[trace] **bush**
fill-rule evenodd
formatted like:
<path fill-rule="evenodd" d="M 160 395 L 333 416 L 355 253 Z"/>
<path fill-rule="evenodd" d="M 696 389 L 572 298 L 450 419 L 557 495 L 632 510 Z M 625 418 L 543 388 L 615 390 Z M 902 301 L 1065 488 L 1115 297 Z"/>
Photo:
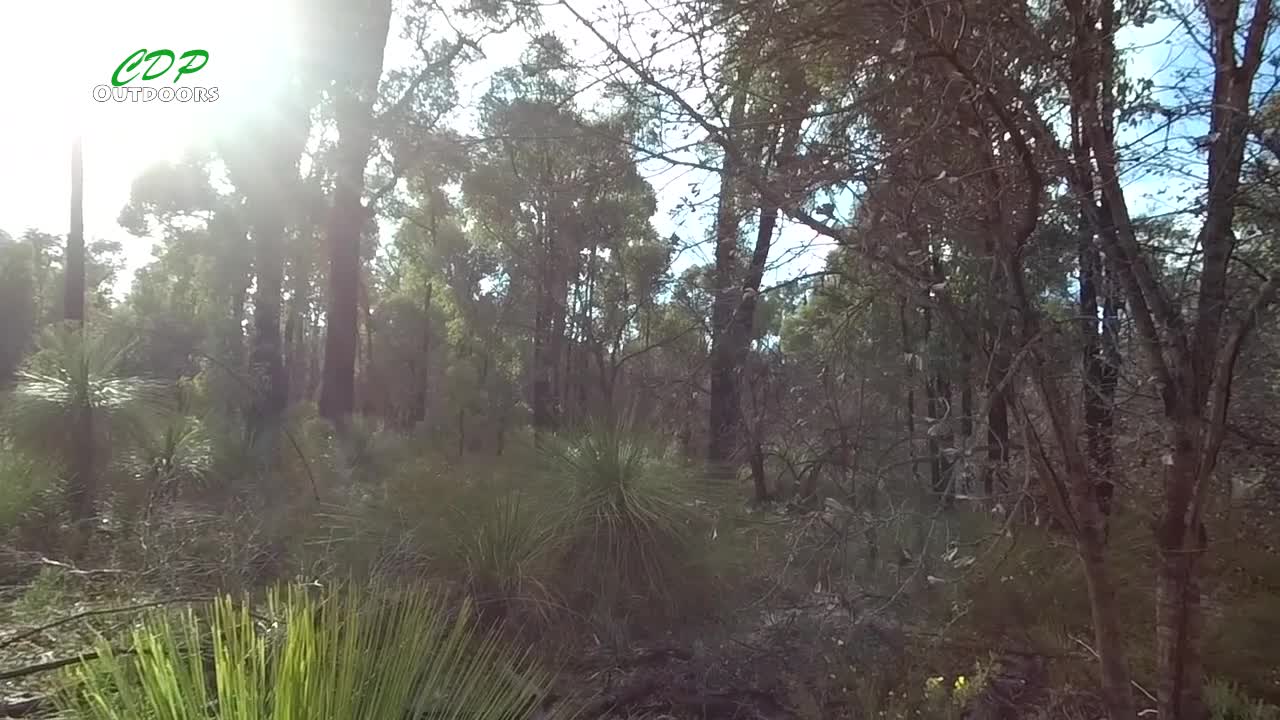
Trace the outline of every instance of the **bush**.
<path fill-rule="evenodd" d="M 468 591 L 489 618 L 507 620 L 518 605 L 524 617 L 534 617 L 544 622 L 551 618 L 550 610 L 555 604 L 554 594 L 545 582 L 549 545 L 553 536 L 545 517 L 534 514 L 518 493 L 510 493 L 485 504 L 479 511 L 463 515 L 464 525 L 472 528 L 458 543 L 458 558 L 464 567 Z"/>
<path fill-rule="evenodd" d="M 47 533 L 50 525 L 54 524 L 59 488 L 58 469 L 47 462 L 39 462 L 4 445 L 0 439 L 0 541 L 7 531 L 15 531 L 24 535 Z M 24 538 L 29 541 L 37 538 Z"/>
<path fill-rule="evenodd" d="M 633 434 L 608 427 L 567 440 L 549 439 L 543 454 L 547 478 L 569 495 L 555 523 L 552 542 L 565 587 L 581 588 L 572 599 L 598 620 L 643 621 L 653 615 L 669 620 L 699 608 L 711 594 L 704 542 L 712 527 L 707 507 L 709 484 L 692 476 L 678 461 L 636 438 Z"/>
<path fill-rule="evenodd" d="M 1214 681 L 1207 684 L 1205 690 L 1205 701 L 1209 714 L 1210 720 L 1280 720 L 1280 707 L 1249 698 L 1243 690 L 1234 684 L 1221 681 Z"/>
<path fill-rule="evenodd" d="M 531 716 L 548 687 L 548 676 L 536 669 L 526 654 L 511 654 L 494 637 L 475 634 L 467 605 L 456 614 L 422 589 L 328 591 L 296 586 L 269 593 L 265 618 L 260 618 L 247 604 L 224 597 L 214 602 L 207 620 L 192 610 L 178 615 L 153 615 L 132 632 L 133 656 L 117 652 L 103 639 L 98 644 L 99 657 L 68 671 L 68 689 L 58 698 L 62 707 L 90 720 L 160 719 L 283 720 L 322 718 L 329 720 L 401 720 L 406 717 L 440 716 L 506 720 Z"/>

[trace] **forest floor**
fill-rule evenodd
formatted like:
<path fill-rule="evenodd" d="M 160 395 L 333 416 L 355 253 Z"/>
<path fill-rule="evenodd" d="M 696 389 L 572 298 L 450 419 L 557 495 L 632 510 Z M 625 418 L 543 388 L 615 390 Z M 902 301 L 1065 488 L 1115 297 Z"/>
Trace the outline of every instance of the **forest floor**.
<path fill-rule="evenodd" d="M 603 639 L 579 630 L 548 655 L 559 675 L 547 708 L 574 711 L 577 718 L 647 718 L 784 719 L 856 718 L 902 720 L 920 715 L 920 688 L 934 675 L 953 677 L 973 667 L 974 658 L 986 658 L 990 668 L 981 694 L 969 700 L 962 716 L 977 720 L 1033 717 L 1050 703 L 1049 658 L 984 647 L 949 647 L 920 610 L 929 584 L 903 585 L 891 596 L 878 595 L 865 588 L 824 588 L 799 572 L 790 576 L 762 562 L 758 576 L 717 602 L 715 611 L 628 639 Z M 156 587 L 144 576 L 108 568 L 80 569 L 41 556 L 22 558 L 29 570 L 9 581 L 0 578 L 0 717 L 48 717 L 60 667 L 72 664 L 100 638 L 119 638 L 145 613 L 182 607 L 207 596 Z M 1083 718 L 1092 700 L 1085 693 L 1069 700 Z M 1063 699 L 1056 691 L 1052 703 L 1060 707 Z"/>

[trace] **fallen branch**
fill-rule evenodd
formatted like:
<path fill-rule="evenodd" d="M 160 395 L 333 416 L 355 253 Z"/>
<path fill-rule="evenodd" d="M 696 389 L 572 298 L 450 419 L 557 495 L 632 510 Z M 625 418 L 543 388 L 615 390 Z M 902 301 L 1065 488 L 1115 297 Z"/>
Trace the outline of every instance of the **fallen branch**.
<path fill-rule="evenodd" d="M 100 656 L 96 650 L 73 657 L 61 658 L 40 663 L 7 670 L 0 671 L 0 680 L 7 680 L 55 670 L 96 659 Z M 116 655 L 133 655 L 136 651 L 132 649 L 119 649 L 113 648 L 112 653 Z"/>
<path fill-rule="evenodd" d="M 55 560 L 42 556 L 40 559 L 40 564 L 61 569 L 71 574 L 79 576 L 108 575 L 127 574 L 129 571 L 121 569 L 80 569 L 69 563 Z"/>
<path fill-rule="evenodd" d="M 108 615 L 136 611 L 160 606 L 181 603 L 209 602 L 213 599 L 209 597 L 179 597 L 114 608 L 104 608 L 80 612 L 53 622 L 18 633 L 0 641 L 0 649 L 5 648 L 54 628 L 64 625 L 89 617 Z"/>

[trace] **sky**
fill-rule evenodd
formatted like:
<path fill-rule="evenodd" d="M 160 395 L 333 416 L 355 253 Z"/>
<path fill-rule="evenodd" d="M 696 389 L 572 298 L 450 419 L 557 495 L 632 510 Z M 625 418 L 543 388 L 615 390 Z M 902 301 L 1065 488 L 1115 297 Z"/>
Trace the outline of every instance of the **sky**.
<path fill-rule="evenodd" d="M 15 236 L 29 228 L 65 235 L 69 220 L 71 138 L 83 136 L 86 237 L 120 241 L 125 251 L 125 266 L 116 293 L 126 292 L 134 271 L 149 260 L 154 239 L 133 237 L 117 224 L 117 216 L 128 199 L 132 179 L 153 163 L 178 160 L 189 145 L 205 142 L 242 107 L 260 101 L 271 82 L 271 66 L 287 61 L 305 39 L 292 35 L 288 17 L 271 17 L 272 2 L 261 0 L 220 0 L 213 2 L 138 0 L 45 0 L 39 3 L 0 1 L 0 67 L 8 68 L 11 78 L 26 76 L 26 82 L 12 82 L 0 98 L 0 228 Z M 218 102 L 95 102 L 93 88 L 108 83 L 119 63 L 139 48 L 172 50 L 177 55 L 195 48 L 209 52 L 208 65 L 183 79 L 182 85 L 219 88 Z M 658 193 L 659 207 L 653 221 L 660 233 L 696 242 L 706 236 L 707 214 L 671 216 L 691 184 L 709 184 L 711 177 L 651 161 L 641 167 Z M 482 43 L 486 58 L 463 69 L 459 77 L 464 127 L 467 108 L 484 93 L 490 73 L 517 61 L 528 37 L 517 30 Z M 1182 61 L 1179 51 L 1165 42 L 1173 29 L 1167 22 L 1128 32 L 1119 45 L 1132 48 L 1131 71 L 1141 77 L 1157 77 Z M 772 281 L 818 269 L 829 244 L 801 227 L 783 225 L 771 274 Z M 603 47 L 560 8 L 548 12 L 544 29 L 558 33 L 579 57 L 598 61 L 606 55 Z M 395 20 L 388 50 L 388 67 L 403 63 L 410 57 L 406 43 L 396 38 Z M 1159 181 L 1135 179 L 1139 192 L 1158 204 Z M 676 264 L 685 265 L 709 259 L 708 248 L 692 247 Z M 593 0 L 574 3 L 589 16 L 595 14 Z M 702 189 L 704 198 L 714 192 L 714 185 Z"/>

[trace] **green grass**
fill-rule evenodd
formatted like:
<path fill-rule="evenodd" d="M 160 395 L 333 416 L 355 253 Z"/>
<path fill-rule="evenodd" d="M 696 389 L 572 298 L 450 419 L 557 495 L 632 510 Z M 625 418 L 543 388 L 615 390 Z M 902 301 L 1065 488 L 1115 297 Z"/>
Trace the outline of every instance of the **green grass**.
<path fill-rule="evenodd" d="M 455 612 L 435 595 L 419 589 L 326 590 L 292 586 L 270 592 L 262 615 L 245 603 L 225 596 L 212 604 L 207 615 L 196 612 L 152 616 L 135 628 L 128 639 L 135 654 L 119 653 L 104 639 L 96 647 L 99 657 L 67 671 L 67 689 L 58 697 L 62 708 L 85 720 L 314 720 L 395 720 L 422 716 L 504 720 L 529 717 L 546 691 L 550 678 L 536 667 L 528 654 L 510 652 L 495 635 L 476 632 L 468 604 Z"/>

